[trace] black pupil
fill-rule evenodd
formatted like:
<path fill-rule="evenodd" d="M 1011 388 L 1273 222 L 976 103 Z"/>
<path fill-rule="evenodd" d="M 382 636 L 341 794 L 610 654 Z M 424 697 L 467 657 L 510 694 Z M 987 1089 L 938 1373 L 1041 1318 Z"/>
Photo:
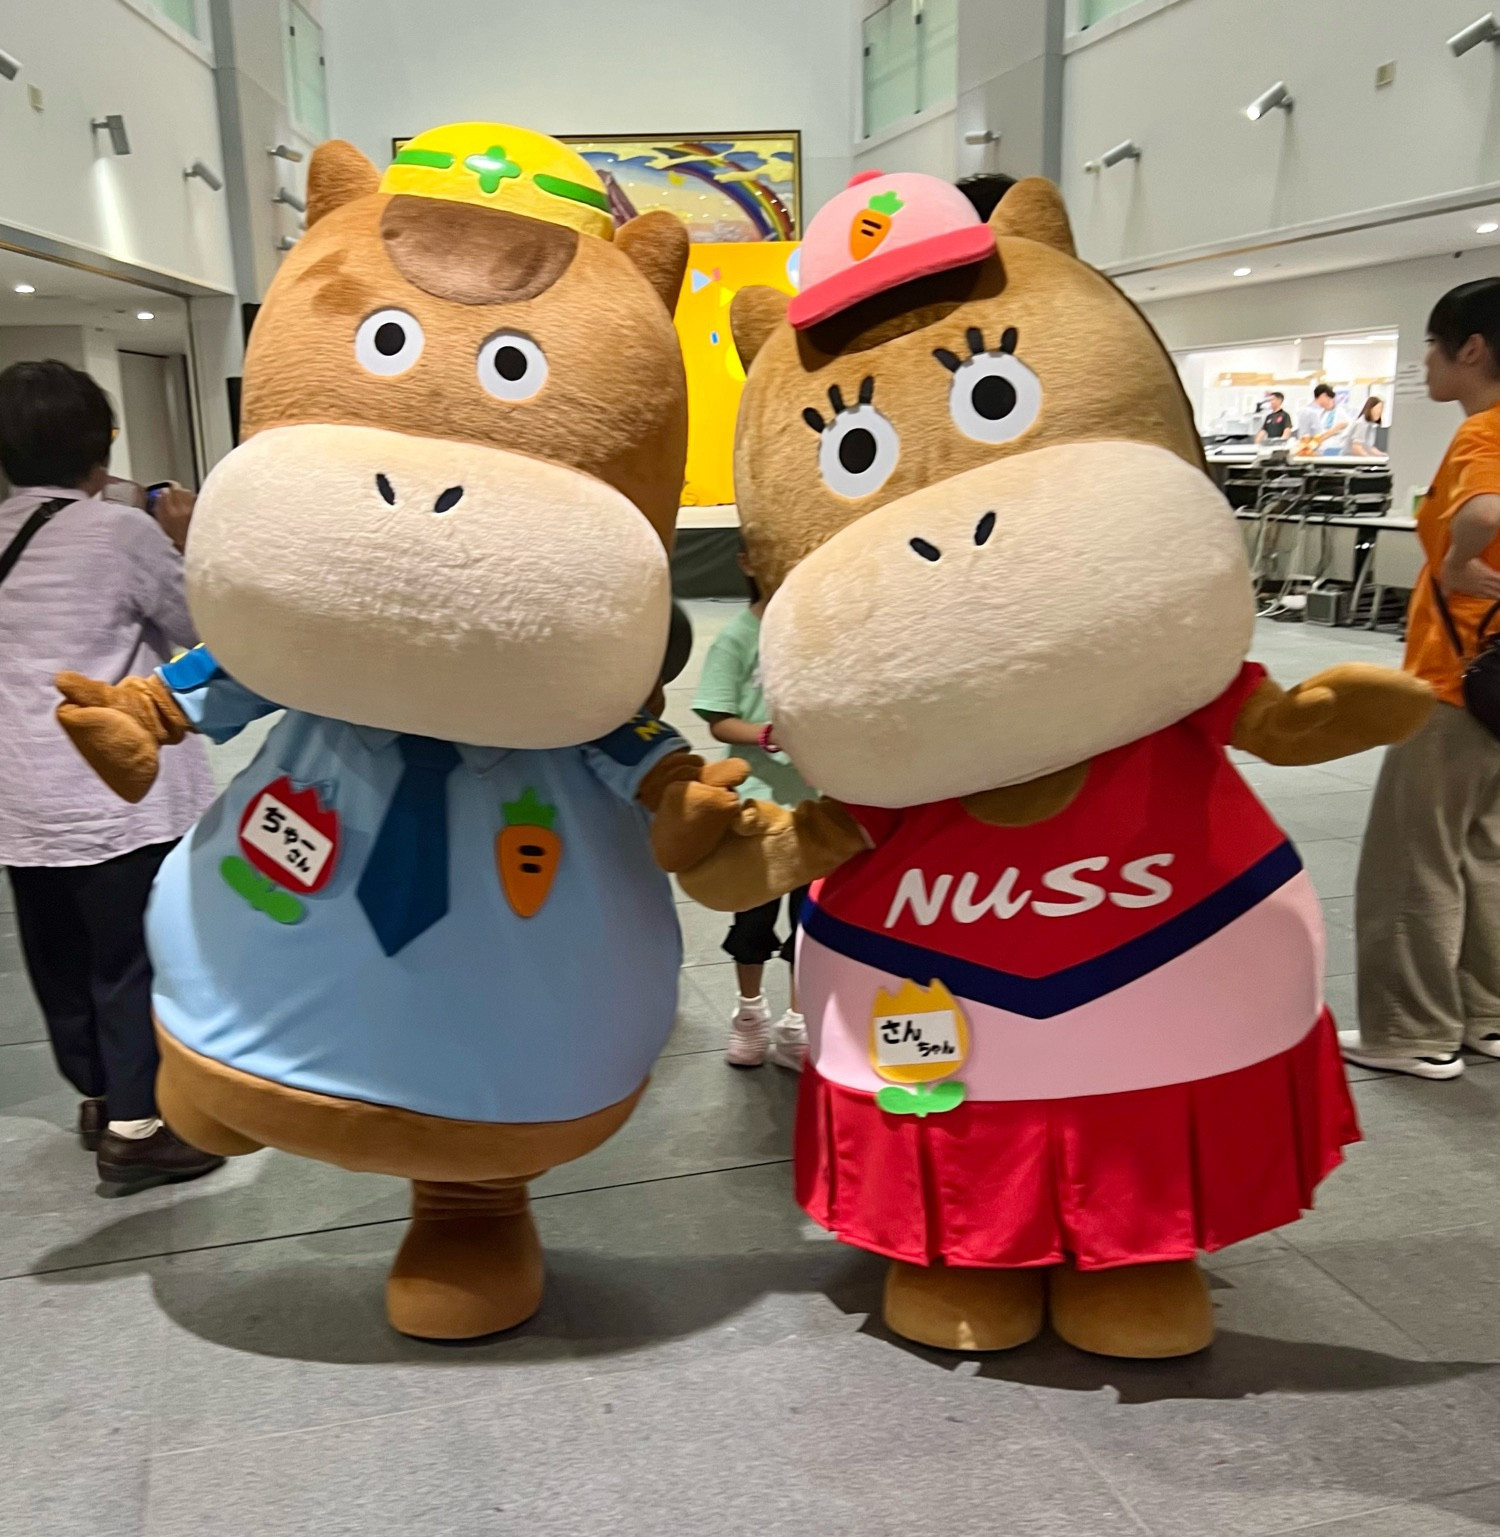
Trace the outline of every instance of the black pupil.
<path fill-rule="evenodd" d="M 999 421 L 1010 415 L 1016 409 L 1018 395 L 1009 380 L 998 374 L 990 374 L 978 381 L 974 387 L 972 395 L 973 406 L 978 415 L 990 421 Z"/>
<path fill-rule="evenodd" d="M 379 326 L 375 334 L 374 343 L 376 350 L 385 357 L 395 356 L 400 353 L 406 342 L 406 332 L 404 326 L 394 321 L 386 321 Z"/>
<path fill-rule="evenodd" d="M 503 346 L 496 351 L 494 365 L 497 372 L 501 377 L 510 382 L 516 382 L 523 378 L 527 370 L 528 364 L 526 356 L 520 349 L 514 346 Z"/>
<path fill-rule="evenodd" d="M 839 444 L 838 451 L 839 462 L 845 470 L 851 474 L 858 475 L 868 470 L 876 459 L 877 445 L 873 433 L 867 428 L 860 427 L 853 429 L 844 435 Z"/>

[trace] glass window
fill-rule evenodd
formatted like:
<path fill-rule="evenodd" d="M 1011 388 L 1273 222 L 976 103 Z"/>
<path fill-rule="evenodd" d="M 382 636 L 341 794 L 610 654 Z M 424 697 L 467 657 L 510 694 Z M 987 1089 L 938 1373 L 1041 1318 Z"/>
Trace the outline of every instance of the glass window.
<path fill-rule="evenodd" d="M 328 129 L 322 29 L 295 0 L 289 0 L 286 9 L 285 65 L 289 107 L 294 124 L 307 137 L 319 141 L 328 138 Z"/>
<path fill-rule="evenodd" d="M 198 10 L 198 0 L 150 0 L 151 6 L 193 38 L 201 38 Z"/>
<path fill-rule="evenodd" d="M 863 26 L 863 126 L 866 137 L 898 124 L 902 119 L 955 98 L 957 74 L 957 0 L 892 0 L 864 19 Z"/>
<path fill-rule="evenodd" d="M 1081 30 L 1093 25 L 1109 16 L 1126 9 L 1139 2 L 1137 0 L 1080 0 L 1079 17 L 1079 26 Z"/>

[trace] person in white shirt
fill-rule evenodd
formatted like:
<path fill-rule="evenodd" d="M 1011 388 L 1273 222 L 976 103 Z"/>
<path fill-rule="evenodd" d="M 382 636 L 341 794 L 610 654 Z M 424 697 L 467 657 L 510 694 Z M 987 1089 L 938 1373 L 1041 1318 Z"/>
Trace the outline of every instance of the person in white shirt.
<path fill-rule="evenodd" d="M 1296 434 L 1302 445 L 1302 452 L 1318 452 L 1325 441 L 1348 426 L 1348 422 L 1337 413 L 1335 390 L 1324 381 L 1314 387 L 1312 404 L 1298 410 L 1296 421 Z"/>
<path fill-rule="evenodd" d="M 1354 457 L 1386 457 L 1379 446 L 1377 435 L 1383 417 L 1383 401 L 1378 397 L 1370 396 L 1359 414 L 1338 439 L 1332 440 L 1337 446 L 1337 453 Z"/>

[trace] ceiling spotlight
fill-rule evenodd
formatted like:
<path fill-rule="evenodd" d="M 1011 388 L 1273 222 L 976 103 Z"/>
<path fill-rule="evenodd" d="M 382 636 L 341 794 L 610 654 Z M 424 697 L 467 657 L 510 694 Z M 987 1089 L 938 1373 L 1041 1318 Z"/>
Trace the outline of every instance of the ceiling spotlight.
<path fill-rule="evenodd" d="M 201 160 L 196 160 L 183 173 L 185 179 L 201 179 L 212 190 L 216 192 L 221 191 L 224 184 L 219 175 L 215 172 Z"/>
<path fill-rule="evenodd" d="M 1127 139 L 1112 147 L 1101 155 L 1099 161 L 1100 167 L 1109 168 L 1125 161 L 1139 160 L 1143 154 L 1140 146 L 1133 140 Z"/>
<path fill-rule="evenodd" d="M 284 188 L 279 188 L 272 199 L 273 204 L 283 205 L 291 208 L 300 213 L 304 213 L 306 209 L 306 201 Z"/>
<path fill-rule="evenodd" d="M 1000 133 L 988 128 L 965 132 L 964 141 L 967 145 L 980 146 L 998 142 L 1001 137 Z"/>
<path fill-rule="evenodd" d="M 1476 226 L 1476 233 L 1483 235 L 1489 235 L 1500 231 L 1500 222 L 1490 221 L 1486 221 Z"/>
<path fill-rule="evenodd" d="M 1244 115 L 1252 122 L 1258 121 L 1273 110 L 1279 109 L 1290 113 L 1294 104 L 1294 100 L 1285 82 L 1279 81 L 1248 105 Z"/>
<path fill-rule="evenodd" d="M 22 282 L 14 285 L 14 293 L 21 295 L 30 295 L 36 292 L 34 285 Z"/>
<path fill-rule="evenodd" d="M 1232 275 L 1236 278 L 1243 278 L 1252 274 L 1253 269 L 1249 267 L 1243 266 L 1234 269 Z"/>
<path fill-rule="evenodd" d="M 94 132 L 107 131 L 109 135 L 113 152 L 116 156 L 127 156 L 132 152 L 124 118 L 119 114 L 110 114 L 105 117 L 91 120 L 91 128 Z"/>
<path fill-rule="evenodd" d="M 1474 22 L 1449 39 L 1447 46 L 1457 58 L 1486 42 L 1500 44 L 1500 22 L 1493 13 L 1489 13 Z"/>
<path fill-rule="evenodd" d="M 136 313 L 136 318 L 140 321 L 149 321 L 154 320 L 155 316 L 153 312 L 143 310 Z"/>
<path fill-rule="evenodd" d="M 272 156 L 293 163 L 300 163 L 304 158 L 303 152 L 285 144 L 279 143 L 272 147 L 268 148 L 267 153 Z"/>
<path fill-rule="evenodd" d="M 14 80 L 22 68 L 21 62 L 4 50 L 0 48 L 0 76 L 8 80 Z"/>

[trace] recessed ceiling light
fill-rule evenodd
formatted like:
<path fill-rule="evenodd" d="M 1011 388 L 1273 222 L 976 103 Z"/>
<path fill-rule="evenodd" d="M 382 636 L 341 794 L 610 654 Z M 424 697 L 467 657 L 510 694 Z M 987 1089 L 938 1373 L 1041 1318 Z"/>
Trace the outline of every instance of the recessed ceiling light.
<path fill-rule="evenodd" d="M 14 287 L 14 292 L 23 295 L 35 294 L 35 286 L 28 283 L 17 283 Z"/>
<path fill-rule="evenodd" d="M 1233 276 L 1237 278 L 1245 277 L 1251 275 L 1253 269 L 1249 267 L 1240 267 L 1233 270 Z"/>
<path fill-rule="evenodd" d="M 1500 231 L 1500 222 L 1492 221 L 1486 221 L 1476 226 L 1476 233 L 1483 235 L 1493 234 Z"/>
<path fill-rule="evenodd" d="M 144 311 L 137 312 L 136 318 L 141 321 L 150 321 L 154 319 L 154 312 Z"/>

